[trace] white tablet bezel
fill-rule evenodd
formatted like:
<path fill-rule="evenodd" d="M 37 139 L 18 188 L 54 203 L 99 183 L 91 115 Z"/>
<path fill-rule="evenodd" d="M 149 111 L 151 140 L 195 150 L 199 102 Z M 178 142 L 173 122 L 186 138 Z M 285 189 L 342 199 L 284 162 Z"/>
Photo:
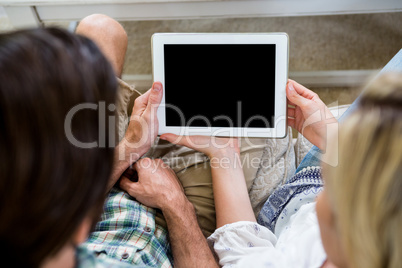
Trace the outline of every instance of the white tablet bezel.
<path fill-rule="evenodd" d="M 288 51 L 289 43 L 287 33 L 202 33 L 157 33 L 152 36 L 153 81 L 159 81 L 165 86 L 164 59 L 164 45 L 167 44 L 276 44 L 275 103 L 274 128 L 248 128 L 236 127 L 232 128 L 210 127 L 178 127 L 166 126 L 165 117 L 165 110 L 166 106 L 164 93 L 162 101 L 157 113 L 159 124 L 159 135 L 166 133 L 173 133 L 179 135 L 200 135 L 219 136 L 242 137 L 259 137 L 282 138 L 286 136 L 287 130 L 287 109 L 286 92 L 285 90 L 288 77 Z M 261 80 L 265 79 L 261 76 Z M 254 92 L 257 96 L 258 92 Z"/>

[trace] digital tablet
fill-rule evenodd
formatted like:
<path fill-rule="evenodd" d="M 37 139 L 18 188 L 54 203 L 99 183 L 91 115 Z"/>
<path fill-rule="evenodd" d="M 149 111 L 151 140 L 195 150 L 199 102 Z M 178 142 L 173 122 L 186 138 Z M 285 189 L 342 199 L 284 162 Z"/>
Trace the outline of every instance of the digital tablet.
<path fill-rule="evenodd" d="M 159 124 L 159 134 L 172 133 L 179 135 L 200 135 L 242 137 L 269 137 L 280 138 L 286 136 L 287 118 L 286 85 L 288 77 L 288 35 L 284 33 L 246 33 L 242 34 L 222 33 L 155 33 L 152 38 L 153 80 L 163 83 L 164 93 L 162 102 L 157 112 Z"/>

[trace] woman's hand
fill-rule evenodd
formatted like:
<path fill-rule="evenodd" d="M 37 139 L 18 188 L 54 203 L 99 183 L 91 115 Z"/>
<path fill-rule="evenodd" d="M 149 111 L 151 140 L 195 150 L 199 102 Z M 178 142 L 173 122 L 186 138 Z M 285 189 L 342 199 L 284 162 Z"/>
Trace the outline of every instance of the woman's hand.
<path fill-rule="evenodd" d="M 220 157 L 230 154 L 239 153 L 239 143 L 238 138 L 224 138 L 205 136 L 181 136 L 169 133 L 160 136 L 160 139 L 166 140 L 174 144 L 185 146 L 205 154 L 210 158 L 215 157 Z"/>
<path fill-rule="evenodd" d="M 337 121 L 330 111 L 318 96 L 317 94 L 292 80 L 289 80 L 286 89 L 288 104 L 295 107 L 288 107 L 288 125 L 296 129 L 313 144 L 322 150 L 326 149 L 327 135 L 328 124 L 338 123 Z"/>

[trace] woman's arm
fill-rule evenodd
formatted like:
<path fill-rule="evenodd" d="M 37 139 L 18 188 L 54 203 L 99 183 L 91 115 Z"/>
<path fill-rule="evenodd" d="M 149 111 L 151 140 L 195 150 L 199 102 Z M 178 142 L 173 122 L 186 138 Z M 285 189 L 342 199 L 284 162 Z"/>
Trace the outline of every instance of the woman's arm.
<path fill-rule="evenodd" d="M 256 219 L 254 215 L 248 193 L 243 171 L 241 165 L 239 148 L 226 148 L 210 157 L 214 198 L 215 202 L 216 218 L 217 228 L 232 223 L 240 221 L 251 221 L 256 222 Z"/>
<path fill-rule="evenodd" d="M 249 198 L 240 159 L 240 152 L 237 139 L 222 138 L 202 136 L 179 136 L 172 134 L 163 134 L 160 138 L 176 144 L 182 145 L 199 151 L 204 153 L 209 157 L 211 169 L 216 215 L 217 228 L 232 223 L 240 221 L 256 221 Z"/>

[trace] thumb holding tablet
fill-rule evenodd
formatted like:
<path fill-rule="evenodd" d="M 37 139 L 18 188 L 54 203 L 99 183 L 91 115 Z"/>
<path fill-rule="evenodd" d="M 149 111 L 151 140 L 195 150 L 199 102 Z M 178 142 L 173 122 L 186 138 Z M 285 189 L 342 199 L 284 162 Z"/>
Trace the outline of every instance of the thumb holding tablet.
<path fill-rule="evenodd" d="M 159 82 L 153 82 L 152 88 L 135 100 L 129 125 L 125 134 L 126 145 L 131 149 L 136 151 L 136 153 L 140 156 L 146 153 L 150 148 L 157 136 L 159 126 L 157 116 L 157 110 L 163 97 L 163 85 Z"/>
<path fill-rule="evenodd" d="M 288 125 L 294 128 L 312 143 L 322 150 L 324 150 L 326 146 L 327 130 L 329 124 L 337 123 L 337 121 L 328 108 L 317 94 L 298 83 L 292 80 L 289 80 L 286 89 L 286 93 L 288 101 L 288 105 L 295 106 L 287 108 L 288 116 Z"/>
<path fill-rule="evenodd" d="M 152 86 L 152 88 L 142 95 L 137 98 L 136 98 L 133 109 L 132 114 L 139 116 L 142 116 L 146 114 L 150 114 L 153 108 L 156 111 L 162 99 L 162 91 L 163 85 L 159 82 L 154 82 Z"/>
<path fill-rule="evenodd" d="M 148 91 L 150 91 L 150 96 L 149 94 L 147 106 L 145 113 L 149 113 L 150 114 L 156 118 L 156 112 L 161 102 L 162 98 L 162 84 L 159 82 L 154 82 L 152 88 Z"/>

